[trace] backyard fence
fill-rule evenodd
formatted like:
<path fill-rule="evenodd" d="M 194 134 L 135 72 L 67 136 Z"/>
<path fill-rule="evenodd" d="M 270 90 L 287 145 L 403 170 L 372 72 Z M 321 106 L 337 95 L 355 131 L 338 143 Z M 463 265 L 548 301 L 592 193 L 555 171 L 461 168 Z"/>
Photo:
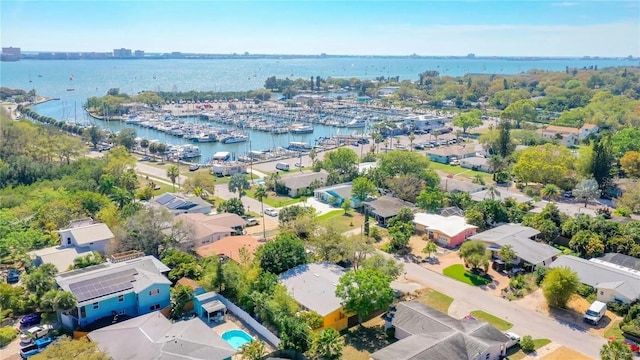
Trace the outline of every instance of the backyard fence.
<path fill-rule="evenodd" d="M 281 340 L 265 327 L 259 323 L 246 312 L 236 305 L 221 295 L 219 293 L 217 296 L 220 301 L 226 306 L 229 311 L 239 318 L 249 326 L 263 337 L 269 344 L 275 348 L 277 348 Z"/>

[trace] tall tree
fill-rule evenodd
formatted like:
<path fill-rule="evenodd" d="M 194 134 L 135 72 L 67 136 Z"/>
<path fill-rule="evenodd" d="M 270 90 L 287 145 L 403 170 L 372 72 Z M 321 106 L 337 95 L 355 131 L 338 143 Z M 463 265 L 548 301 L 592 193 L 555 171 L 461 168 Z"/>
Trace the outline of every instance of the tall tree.
<path fill-rule="evenodd" d="M 576 272 L 567 267 L 560 267 L 558 268 L 554 268 L 548 271 L 541 285 L 545 298 L 550 306 L 555 307 L 564 308 L 572 294 L 576 291 L 581 282 Z"/>
<path fill-rule="evenodd" d="M 180 174 L 178 166 L 174 165 L 170 165 L 167 170 L 167 177 L 171 180 L 173 187 L 174 192 L 175 190 L 175 184 L 180 175 Z"/>
<path fill-rule="evenodd" d="M 481 119 L 482 113 L 479 109 L 474 109 L 470 111 L 459 115 L 454 119 L 452 125 L 463 128 L 463 133 L 466 134 L 467 130 L 482 125 L 482 121 Z"/>
<path fill-rule="evenodd" d="M 459 251 L 459 255 L 464 261 L 471 269 L 476 269 L 482 266 L 486 268 L 488 267 L 490 258 L 490 254 L 489 254 L 485 244 L 480 241 L 476 240 L 471 240 L 463 243 Z"/>
<path fill-rule="evenodd" d="M 244 195 L 246 190 L 250 189 L 251 185 L 244 174 L 234 174 L 231 178 L 228 184 L 228 188 L 230 192 L 238 194 L 238 200 Z"/>
<path fill-rule="evenodd" d="M 359 177 L 354 179 L 352 185 L 352 194 L 355 199 L 357 199 L 360 204 L 360 208 L 364 206 L 363 202 L 367 200 L 369 196 L 373 195 L 375 193 L 376 189 L 375 185 L 372 181 L 365 177 Z"/>
<path fill-rule="evenodd" d="M 360 323 L 372 313 L 377 310 L 382 310 L 387 308 L 393 301 L 394 295 L 390 285 L 392 280 L 390 276 L 386 275 L 379 271 L 374 269 L 366 269 L 357 271 L 349 271 L 342 275 L 336 288 L 335 295 L 342 300 L 342 304 L 346 312 L 356 313 Z"/>
<path fill-rule="evenodd" d="M 541 191 L 541 196 L 548 198 L 552 203 L 560 194 L 560 190 L 556 185 L 552 184 L 546 184 Z"/>
<path fill-rule="evenodd" d="M 260 201 L 261 205 L 262 222 L 263 226 L 263 239 L 266 239 L 266 229 L 264 209 L 264 202 L 263 204 L 264 199 L 268 197 L 268 193 L 266 189 L 263 185 L 261 185 L 257 187 L 257 188 L 254 195 L 257 200 Z"/>
<path fill-rule="evenodd" d="M 262 360 L 266 353 L 266 349 L 265 345 L 261 340 L 253 340 L 244 344 L 240 349 L 242 356 L 242 360 Z"/>
<path fill-rule="evenodd" d="M 275 239 L 264 244 L 258 248 L 256 256 L 261 268 L 265 271 L 275 274 L 279 274 L 296 266 L 306 263 L 307 257 L 304 242 L 294 235 L 290 234 L 280 234 Z"/>
<path fill-rule="evenodd" d="M 101 130 L 96 126 L 95 125 L 90 127 L 89 127 L 84 130 L 83 137 L 89 141 L 92 145 L 95 150 L 97 148 L 97 144 L 103 139 L 103 134 Z"/>
<path fill-rule="evenodd" d="M 427 257 L 430 258 L 433 256 L 431 255 L 437 253 L 438 249 L 437 245 L 432 241 L 427 241 L 425 246 L 422 250 L 423 253 L 427 254 Z"/>
<path fill-rule="evenodd" d="M 128 152 L 132 150 L 136 143 L 135 139 L 136 137 L 136 129 L 129 127 L 125 127 L 119 131 L 116 137 L 115 142 L 120 145 L 125 147 Z"/>
<path fill-rule="evenodd" d="M 611 173 L 614 156 L 610 136 L 606 136 L 595 143 L 593 147 L 593 154 L 592 163 L 593 176 L 597 183 L 601 193 L 604 193 L 611 181 Z"/>
<path fill-rule="evenodd" d="M 498 155 L 503 158 L 508 157 L 513 151 L 515 147 L 512 145 L 511 136 L 510 129 L 511 131 L 511 122 L 507 120 L 502 120 L 499 125 L 498 148 Z"/>
<path fill-rule="evenodd" d="M 513 173 L 520 178 L 523 183 L 535 182 L 545 185 L 549 183 L 559 185 L 567 178 L 573 168 L 573 164 L 575 157 L 568 148 L 559 145 L 545 144 L 546 145 L 535 146 L 522 150 L 515 165 L 513 167 Z"/>
<path fill-rule="evenodd" d="M 534 121 L 537 117 L 536 104 L 532 100 L 528 99 L 521 99 L 507 106 L 501 113 L 500 118 L 515 121 L 516 128 L 520 128 L 522 122 L 530 122 Z"/>
<path fill-rule="evenodd" d="M 625 173 L 628 177 L 635 178 L 635 179 L 640 178 L 640 151 L 629 151 L 624 154 L 620 160 L 620 164 L 621 168 Z"/>
<path fill-rule="evenodd" d="M 344 341 L 339 332 L 332 328 L 326 328 L 320 332 L 314 333 L 312 342 L 311 351 L 315 358 L 326 360 L 336 360 L 342 358 L 342 352 L 344 345 Z"/>
<path fill-rule="evenodd" d="M 508 263 L 516 259 L 517 259 L 517 254 L 512 245 L 503 245 L 505 246 L 501 246 L 498 252 L 498 254 L 504 261 Z"/>
<path fill-rule="evenodd" d="M 585 207 L 587 207 L 589 200 L 593 199 L 598 197 L 600 193 L 597 181 L 593 179 L 585 179 L 579 182 L 573 190 L 573 194 L 576 198 L 584 200 Z"/>

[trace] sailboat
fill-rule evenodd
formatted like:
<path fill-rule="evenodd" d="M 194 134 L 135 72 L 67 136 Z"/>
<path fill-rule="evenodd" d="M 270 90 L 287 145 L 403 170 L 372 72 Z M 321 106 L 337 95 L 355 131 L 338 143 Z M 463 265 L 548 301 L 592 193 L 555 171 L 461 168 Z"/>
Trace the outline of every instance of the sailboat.
<path fill-rule="evenodd" d="M 74 79 L 74 74 L 71 74 L 70 77 L 70 83 L 71 87 L 66 89 L 68 90 L 66 91 L 73 91 L 75 90 L 72 85 L 73 84 L 72 82 Z"/>

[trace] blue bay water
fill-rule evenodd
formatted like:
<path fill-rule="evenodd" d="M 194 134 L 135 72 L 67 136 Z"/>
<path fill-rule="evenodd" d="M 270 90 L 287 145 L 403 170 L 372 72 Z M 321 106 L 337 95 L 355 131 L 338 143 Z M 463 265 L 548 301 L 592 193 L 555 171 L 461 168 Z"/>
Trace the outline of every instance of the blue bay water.
<path fill-rule="evenodd" d="M 158 91 L 244 91 L 262 88 L 266 79 L 271 76 L 297 78 L 323 77 L 373 79 L 380 76 L 391 77 L 399 76 L 401 80 L 417 80 L 419 73 L 428 70 L 437 70 L 443 75 L 459 76 L 469 73 L 514 74 L 533 69 L 564 71 L 565 67 L 578 68 L 596 65 L 600 68 L 611 66 L 634 66 L 637 62 L 607 59 L 554 59 L 532 60 L 497 59 L 395 58 L 344 57 L 340 58 L 282 59 L 209 59 L 187 60 L 179 59 L 157 60 L 27 60 L 0 63 L 0 86 L 28 90 L 35 89 L 40 96 L 61 99 L 36 106 L 35 110 L 41 114 L 59 119 L 90 121 L 101 127 L 118 131 L 124 124 L 113 122 L 108 124 L 98 120 L 89 120 L 81 108 L 89 96 L 104 96 L 109 88 L 119 88 L 122 93 L 135 94 L 143 90 Z M 316 125 L 314 134 L 296 135 L 273 135 L 250 130 L 254 150 L 286 145 L 291 141 L 305 141 L 311 143 L 319 137 L 335 135 L 339 130 L 331 127 Z M 206 143 L 200 145 L 205 161 L 216 151 L 246 152 L 249 148 L 247 143 L 233 144 Z M 147 129 L 134 125 L 126 125 L 136 128 L 138 136 L 164 141 L 175 144 L 188 143 L 185 139 L 177 138 L 151 129 Z M 341 129 L 343 134 L 351 130 Z M 75 91 L 67 91 L 71 87 Z M 193 119 L 184 121 L 199 121 Z"/>

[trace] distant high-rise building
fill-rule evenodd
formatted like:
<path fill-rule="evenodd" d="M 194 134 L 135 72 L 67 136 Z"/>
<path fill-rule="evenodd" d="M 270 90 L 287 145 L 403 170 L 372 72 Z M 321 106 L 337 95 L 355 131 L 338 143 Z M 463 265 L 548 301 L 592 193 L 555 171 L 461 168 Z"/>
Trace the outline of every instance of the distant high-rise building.
<path fill-rule="evenodd" d="M 141 58 L 145 56 L 145 54 L 144 50 L 135 50 L 134 55 L 137 58 Z"/>
<path fill-rule="evenodd" d="M 3 61 L 16 61 L 20 60 L 21 56 L 21 48 L 5 47 L 3 47 L 0 59 Z"/>
<path fill-rule="evenodd" d="M 122 49 L 114 49 L 113 52 L 113 57 L 118 58 L 127 58 L 132 57 L 132 50 L 130 49 L 120 48 Z"/>

